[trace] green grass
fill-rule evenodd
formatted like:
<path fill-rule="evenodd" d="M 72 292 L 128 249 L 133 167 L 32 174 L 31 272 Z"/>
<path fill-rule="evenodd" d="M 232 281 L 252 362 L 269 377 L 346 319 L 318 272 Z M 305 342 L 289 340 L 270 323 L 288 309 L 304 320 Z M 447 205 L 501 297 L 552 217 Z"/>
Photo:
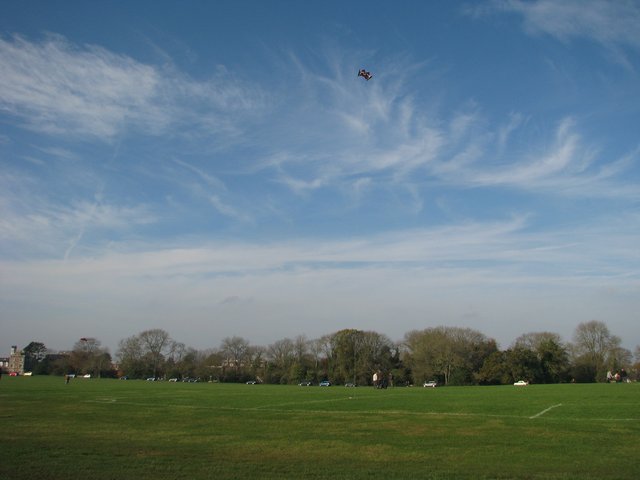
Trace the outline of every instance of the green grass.
<path fill-rule="evenodd" d="M 640 384 L 544 385 L 492 387 L 406 388 L 390 389 L 217 384 L 191 384 L 159 382 L 75 379 L 67 386 L 60 377 L 2 377 L 0 384 L 0 479 L 258 479 L 382 478 L 387 479 L 541 478 L 548 479 L 640 479 Z"/>

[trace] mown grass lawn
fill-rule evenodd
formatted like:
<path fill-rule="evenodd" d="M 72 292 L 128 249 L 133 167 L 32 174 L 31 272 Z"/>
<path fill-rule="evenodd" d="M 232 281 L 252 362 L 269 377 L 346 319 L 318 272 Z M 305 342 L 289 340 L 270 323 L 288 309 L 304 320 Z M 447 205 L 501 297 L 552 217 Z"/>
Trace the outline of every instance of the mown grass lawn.
<path fill-rule="evenodd" d="M 389 389 L 218 384 L 192 384 L 159 382 L 75 379 L 67 386 L 60 377 L 3 377 L 0 381 L 0 478 L 15 479 L 272 479 L 459 478 L 640 479 L 640 384 L 542 385 L 493 387 L 397 388 Z"/>

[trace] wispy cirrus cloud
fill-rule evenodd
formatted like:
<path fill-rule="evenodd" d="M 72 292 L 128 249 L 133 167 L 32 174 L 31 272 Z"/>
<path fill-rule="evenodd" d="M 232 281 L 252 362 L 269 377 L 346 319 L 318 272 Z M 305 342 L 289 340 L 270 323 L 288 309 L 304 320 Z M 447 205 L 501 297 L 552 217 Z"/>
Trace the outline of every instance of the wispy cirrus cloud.
<path fill-rule="evenodd" d="M 127 57 L 114 54 L 100 47 L 77 48 L 58 36 L 52 35 L 40 43 L 31 42 L 24 38 L 16 36 L 9 39 L 0 38 L 0 63 L 3 73 L 0 77 L 0 101 L 3 109 L 22 119 L 28 128 L 49 133 L 64 133 L 89 134 L 96 137 L 111 137 L 123 128 L 127 120 L 135 119 L 154 129 L 162 128 L 168 118 L 155 110 L 154 115 L 146 114 L 160 82 L 158 74 L 153 68 L 138 63 Z"/>
<path fill-rule="evenodd" d="M 43 41 L 34 41 L 18 36 L 0 39 L 0 107 L 22 121 L 23 126 L 39 132 L 77 137 L 87 135 L 94 139 L 108 140 L 131 128 L 153 135 L 172 133 L 176 125 L 191 125 L 190 134 L 217 131 L 230 135 L 238 129 L 236 121 L 246 110 L 254 111 L 265 99 L 258 89 L 250 88 L 220 67 L 208 80 L 196 81 L 169 66 L 159 67 L 141 63 L 125 55 L 119 55 L 96 45 L 77 46 L 57 35 L 48 35 Z"/>
<path fill-rule="evenodd" d="M 204 167 L 197 166 L 183 160 L 175 159 L 172 161 L 188 174 L 187 176 L 181 175 L 178 172 L 171 170 L 171 177 L 170 181 L 191 196 L 205 201 L 218 214 L 232 219 L 242 223 L 252 222 L 252 215 L 248 210 L 234 204 L 234 198 L 232 193 L 222 180 L 216 176 L 204 170 Z"/>
<path fill-rule="evenodd" d="M 565 42 L 577 39 L 589 39 L 599 44 L 612 54 L 613 59 L 631 69 L 631 64 L 624 52 L 625 48 L 640 51 L 640 31 L 637 26 L 640 22 L 640 5 L 635 0 L 567 0 L 560 2 L 552 0 L 523 1 L 519 0 L 493 0 L 487 4 L 470 6 L 464 11 L 473 15 L 482 15 L 500 13 L 515 13 L 522 16 L 525 30 L 531 34 L 546 34 Z"/>
<path fill-rule="evenodd" d="M 287 97 L 294 97 L 298 101 L 289 103 L 275 125 L 265 127 L 269 133 L 269 142 L 264 145 L 265 154 L 260 160 L 263 168 L 275 170 L 278 181 L 297 193 L 307 193 L 321 188 L 361 184 L 362 178 L 367 178 L 369 183 L 375 182 L 375 177 L 381 177 L 388 181 L 401 180 L 436 157 L 442 146 L 441 131 L 435 126 L 441 119 L 423 113 L 413 99 L 407 82 L 415 69 L 415 65 L 400 65 L 388 66 L 390 73 L 382 73 L 366 84 L 353 73 L 354 60 L 333 52 L 324 52 L 326 70 L 309 74 L 310 67 L 295 55 L 284 68 L 289 69 L 288 77 L 296 79 L 286 92 Z"/>
<path fill-rule="evenodd" d="M 37 193 L 42 189 L 42 184 L 38 179 L 8 172 L 0 175 L 0 184 L 3 188 L 0 194 L 0 244 L 5 252 L 16 257 L 27 257 L 68 258 L 84 236 L 93 236 L 97 233 L 107 236 L 98 242 L 102 248 L 111 239 L 118 239 L 121 233 L 143 225 L 154 223 L 158 218 L 147 205 L 126 205 L 110 203 L 97 194 L 92 199 L 82 198 L 63 203 L 52 201 L 48 196 Z"/>
<path fill-rule="evenodd" d="M 640 189 L 633 182 L 626 182 L 622 176 L 640 156 L 640 146 L 617 158 L 603 158 L 597 143 L 587 142 L 581 134 L 576 120 L 570 117 L 561 119 L 552 134 L 551 140 L 541 137 L 537 143 L 528 145 L 528 151 L 512 156 L 505 148 L 506 137 L 517 131 L 521 122 L 520 116 L 512 116 L 509 123 L 490 136 L 498 139 L 497 161 L 483 161 L 490 157 L 495 151 L 480 150 L 474 157 L 476 161 L 459 164 L 444 162 L 437 165 L 434 173 L 444 180 L 458 185 L 492 187 L 500 186 L 528 191 L 550 193 L 561 196 L 613 198 L 640 198 Z"/>
<path fill-rule="evenodd" d="M 415 72 L 416 66 L 407 65 L 365 84 L 340 77 L 305 77 L 304 89 L 316 92 L 305 111 L 315 111 L 318 118 L 310 121 L 322 122 L 318 129 L 332 139 L 331 143 L 322 142 L 298 153 L 289 142 L 275 143 L 280 152 L 287 152 L 277 166 L 280 179 L 295 192 L 300 193 L 337 185 L 347 185 L 352 191 L 366 177 L 368 189 L 380 185 L 414 189 L 415 185 L 438 184 L 461 188 L 500 187 L 562 196 L 638 198 L 640 190 L 624 179 L 623 174 L 638 156 L 638 148 L 633 148 L 618 158 L 608 158 L 601 154 L 601 140 L 585 135 L 579 119 L 568 114 L 558 119 L 556 123 L 531 130 L 531 119 L 525 112 L 511 111 L 505 119 L 488 118 L 479 104 L 470 101 L 449 112 L 421 109 L 422 102 L 416 101 L 417 92 L 405 72 Z M 346 65 L 330 68 L 329 72 L 347 71 Z M 294 117 L 297 124 L 304 124 L 302 119 Z M 299 174 L 300 165 L 304 165 L 303 173 Z"/>
<path fill-rule="evenodd" d="M 636 248 L 635 214 L 624 218 L 602 218 L 598 229 L 588 226 L 571 225 L 564 229 L 539 230 L 530 216 L 517 216 L 499 221 L 469 221 L 434 227 L 402 230 L 346 239 L 304 238 L 267 242 L 250 241 L 178 242 L 179 247 L 173 246 L 174 242 L 114 242 L 112 248 L 88 257 L 68 260 L 34 260 L 27 262 L 3 261 L 9 272 L 37 272 L 42 268 L 56 274 L 101 276 L 109 271 L 122 278 L 140 279 L 176 277 L 198 279 L 202 277 L 233 274 L 249 278 L 271 272 L 284 273 L 299 270 L 343 270 L 395 267 L 447 270 L 492 271 L 495 277 L 516 275 L 522 278 L 544 276 L 557 277 L 559 273 L 575 275 L 590 271 L 607 272 L 612 276 L 637 275 L 640 258 Z M 63 213 L 60 217 L 77 217 L 90 216 L 92 222 L 115 223 L 128 216 L 119 212 L 95 213 L 93 206 L 85 206 L 79 212 Z M 602 264 L 609 264 L 607 269 L 601 268 Z"/>
<path fill-rule="evenodd" d="M 398 325 L 388 326 L 390 316 L 408 308 L 412 311 L 410 323 L 438 310 L 438 302 L 443 301 L 441 315 L 461 315 L 471 302 L 477 304 L 489 297 L 500 303 L 500 298 L 507 290 L 511 301 L 521 295 L 534 304 L 537 292 L 544 298 L 555 297 L 561 290 L 564 301 L 595 295 L 582 301 L 593 308 L 606 297 L 608 302 L 621 301 L 636 304 L 640 283 L 640 260 L 634 223 L 639 219 L 635 216 L 621 221 L 602 218 L 600 229 L 581 227 L 543 232 L 534 228 L 531 218 L 521 217 L 492 222 L 465 222 L 453 225 L 334 240 L 308 238 L 275 242 L 214 242 L 175 246 L 131 243 L 117 244 L 107 252 L 89 257 L 22 261 L 0 260 L 2 275 L 2 298 L 28 302 L 33 310 L 46 309 L 59 304 L 71 305 L 90 300 L 97 312 L 105 305 L 110 315 L 126 318 L 138 311 L 141 318 L 165 318 L 167 309 L 183 318 L 210 320 L 211 315 L 226 298 L 252 298 L 255 302 L 250 312 L 239 312 L 253 321 L 275 315 L 308 319 L 312 316 L 343 328 L 342 321 L 388 324 L 385 331 L 398 335 Z M 233 312 L 223 312 L 227 324 Z M 528 309 L 520 305 L 518 310 L 522 316 Z M 314 313 L 308 311 L 308 304 L 314 304 Z M 362 317 L 363 309 L 374 314 Z M 484 318 L 492 324 L 495 318 Z"/>
<path fill-rule="evenodd" d="M 224 184 L 220 179 L 213 175 L 204 171 L 202 168 L 200 168 L 182 160 L 176 159 L 173 161 L 178 165 L 192 172 L 204 183 L 208 186 L 214 189 L 219 190 L 226 190 L 226 186 Z"/>
<path fill-rule="evenodd" d="M 265 150 L 273 149 L 264 161 L 264 167 L 274 169 L 278 181 L 297 194 L 308 194 L 319 189 L 337 187 L 352 191 L 366 179 L 368 191 L 380 186 L 415 190 L 415 185 L 438 184 L 461 188 L 500 187 L 564 196 L 587 197 L 637 197 L 640 193 L 637 188 L 625 181 L 622 175 L 631 164 L 629 159 L 638 157 L 637 147 L 617 158 L 601 156 L 601 140 L 585 135 L 579 119 L 568 114 L 551 124 L 531 129 L 532 119 L 524 112 L 512 111 L 503 119 L 488 118 L 479 104 L 471 101 L 448 113 L 420 108 L 421 103 L 414 100 L 417 93 L 403 72 L 416 70 L 409 65 L 365 83 L 342 77 L 348 66 L 342 65 L 327 70 L 332 73 L 315 77 L 303 74 L 300 87 L 306 93 L 304 109 L 289 111 L 290 116 L 280 127 L 287 126 L 288 136 L 274 135 Z M 323 133 L 316 140 L 313 133 L 308 136 L 303 150 L 292 141 L 304 136 L 302 129 Z"/>
<path fill-rule="evenodd" d="M 201 337 L 217 338 L 235 334 L 244 325 L 252 341 L 261 341 L 256 322 L 268 322 L 270 335 L 290 335 L 291 329 L 315 336 L 342 328 L 374 328 L 395 337 L 416 326 L 448 321 L 461 322 L 505 342 L 521 332 L 520 320 L 531 316 L 567 335 L 574 325 L 592 315 L 623 304 L 632 309 L 638 304 L 640 258 L 637 247 L 637 215 L 620 220 L 603 217 L 596 228 L 584 226 L 544 232 L 534 228 L 533 219 L 521 216 L 494 222 L 470 222 L 334 240 L 314 238 L 268 242 L 252 241 L 153 243 L 124 242 L 98 255 L 60 259 L 0 260 L 0 296 L 7 306 L 26 305 L 29 313 L 57 319 L 56 327 L 84 325 L 87 310 L 74 311 L 74 306 L 88 304 L 93 318 L 121 324 L 113 333 L 98 331 L 114 344 L 129 332 L 131 317 L 140 328 L 169 325 L 177 318 L 189 320 L 189 342 L 208 342 Z M 571 316 L 561 307 L 575 302 Z M 478 313 L 473 321 L 467 318 L 470 311 Z M 227 299 L 252 299 L 231 302 Z"/>

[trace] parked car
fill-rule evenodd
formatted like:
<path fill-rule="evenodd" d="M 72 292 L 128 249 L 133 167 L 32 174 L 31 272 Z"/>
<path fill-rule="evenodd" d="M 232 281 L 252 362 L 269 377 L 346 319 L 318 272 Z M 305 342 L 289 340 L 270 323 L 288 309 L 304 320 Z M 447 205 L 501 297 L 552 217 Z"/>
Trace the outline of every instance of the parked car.
<path fill-rule="evenodd" d="M 434 388 L 438 386 L 437 381 L 433 380 L 429 381 L 426 381 L 423 385 L 423 387 L 428 388 Z"/>
<path fill-rule="evenodd" d="M 310 381 L 304 381 L 299 383 L 299 386 L 312 386 L 312 382 Z"/>
<path fill-rule="evenodd" d="M 325 380 L 321 382 L 320 381 L 319 386 L 324 387 L 326 387 L 331 386 L 331 382 L 327 380 Z"/>
<path fill-rule="evenodd" d="M 349 383 L 345 383 L 345 387 L 356 387 L 356 384 L 351 382 L 347 382 Z"/>
<path fill-rule="evenodd" d="M 249 385 L 254 385 L 258 383 L 254 380 L 249 380 L 251 381 L 247 381 L 246 384 Z"/>
<path fill-rule="evenodd" d="M 521 380 L 514 383 L 514 386 L 526 386 L 530 383 L 529 382 L 522 380 Z"/>

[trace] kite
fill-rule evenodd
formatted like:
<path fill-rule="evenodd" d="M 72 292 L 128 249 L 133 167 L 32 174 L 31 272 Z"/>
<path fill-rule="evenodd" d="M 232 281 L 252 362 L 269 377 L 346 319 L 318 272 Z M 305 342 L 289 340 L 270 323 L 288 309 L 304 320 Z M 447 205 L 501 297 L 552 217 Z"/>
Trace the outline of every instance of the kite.
<path fill-rule="evenodd" d="M 366 81 L 370 80 L 373 76 L 372 74 L 364 69 L 360 69 L 358 73 L 358 77 L 363 77 Z"/>

